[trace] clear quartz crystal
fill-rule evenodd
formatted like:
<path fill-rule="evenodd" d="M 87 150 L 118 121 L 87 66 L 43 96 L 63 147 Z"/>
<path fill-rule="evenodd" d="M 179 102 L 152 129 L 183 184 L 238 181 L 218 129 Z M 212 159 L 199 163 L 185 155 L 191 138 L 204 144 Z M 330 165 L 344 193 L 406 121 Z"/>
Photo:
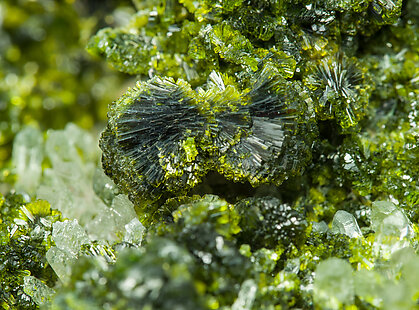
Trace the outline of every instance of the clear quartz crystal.
<path fill-rule="evenodd" d="M 71 266 L 76 262 L 76 257 L 67 252 L 56 247 L 51 247 L 46 254 L 46 258 L 48 262 L 54 271 L 63 283 L 67 283 L 69 281 L 71 273 Z"/>
<path fill-rule="evenodd" d="M 344 234 L 351 238 L 357 238 L 363 235 L 354 216 L 351 214 L 343 210 L 338 210 L 340 211 L 337 211 L 333 219 L 332 224 L 332 232 L 335 233 L 339 233 Z"/>
<path fill-rule="evenodd" d="M 322 221 L 320 222 L 313 222 L 312 224 L 312 228 L 313 232 L 324 233 L 328 232 L 329 230 L 329 228 L 326 222 Z"/>
<path fill-rule="evenodd" d="M 132 219 L 129 223 L 125 225 L 125 234 L 123 240 L 125 242 L 132 243 L 130 244 L 140 245 L 142 241 L 144 233 L 145 233 L 145 228 L 140 222 L 137 218 Z"/>
<path fill-rule="evenodd" d="M 128 198 L 126 195 L 117 195 L 113 200 L 112 204 L 111 209 L 114 214 L 115 219 L 115 223 L 117 227 L 117 229 L 122 230 L 124 230 L 125 225 L 129 223 L 132 219 L 136 219 L 137 217 L 132 203 Z"/>
<path fill-rule="evenodd" d="M 12 163 L 13 167 L 15 167 L 15 172 L 17 176 L 15 187 L 18 192 L 22 192 L 30 194 L 33 194 L 38 186 L 42 173 L 43 149 L 43 137 L 41 132 L 39 129 L 31 127 L 25 127 L 15 137 L 13 146 Z"/>
<path fill-rule="evenodd" d="M 107 206 L 111 206 L 114 198 L 119 191 L 116 185 L 104 172 L 102 168 L 98 167 L 95 170 L 93 178 L 93 189 L 96 194 Z"/>
<path fill-rule="evenodd" d="M 314 284 L 314 301 L 316 309 L 342 309 L 344 305 L 349 305 L 353 303 L 354 297 L 354 286 L 353 271 L 351 266 L 346 260 L 335 258 L 330 258 L 319 263 L 316 269 Z"/>
<path fill-rule="evenodd" d="M 243 281 L 238 296 L 231 308 L 233 310 L 248 310 L 253 309 L 253 305 L 256 295 L 257 290 L 257 286 L 254 280 L 250 279 Z"/>
<path fill-rule="evenodd" d="M 79 225 L 77 220 L 69 221 L 67 220 L 63 222 L 55 222 L 53 225 L 52 237 L 57 247 L 62 250 L 74 256 L 77 255 L 82 245 L 90 242 L 88 236 L 83 228 Z"/>
<path fill-rule="evenodd" d="M 31 297 L 34 302 L 39 306 L 46 304 L 55 293 L 56 292 L 41 281 L 35 277 L 31 276 L 25 276 L 24 279 L 24 291 L 27 295 Z"/>
<path fill-rule="evenodd" d="M 57 275 L 63 282 L 67 282 L 71 274 L 71 266 L 76 261 L 79 252 L 82 245 L 90 242 L 87 234 L 83 228 L 78 224 L 77 220 L 71 221 L 67 220 L 63 222 L 55 222 L 53 225 L 52 238 L 56 245 L 55 247 L 51 247 L 46 254 L 46 257 L 49 263 Z"/>
<path fill-rule="evenodd" d="M 413 228 L 409 220 L 403 210 L 397 207 L 394 203 L 386 201 L 377 201 L 373 203 L 371 213 L 371 227 L 375 232 L 376 236 L 374 244 L 374 250 L 377 255 L 381 255 L 385 258 L 389 258 L 391 254 L 401 249 L 409 246 L 411 241 L 415 236 Z"/>
<path fill-rule="evenodd" d="M 92 180 L 94 172 L 96 168 L 96 163 L 99 159 L 99 151 L 93 138 L 90 134 L 80 129 L 72 124 L 68 124 L 64 130 L 49 130 L 45 144 L 46 156 L 51 163 L 51 168 L 45 169 L 43 178 L 40 186 L 37 191 L 37 197 L 49 201 L 54 208 L 62 212 L 64 217 L 73 219 L 77 219 L 81 226 L 87 229 L 88 233 L 94 233 L 89 227 L 93 220 L 99 214 L 103 213 L 106 208 L 105 204 L 97 197 L 92 188 Z"/>
<path fill-rule="evenodd" d="M 87 233 L 91 240 L 103 240 L 111 243 L 121 241 L 119 237 L 125 235 L 125 227 L 133 218 L 137 218 L 132 204 L 125 195 L 118 195 L 114 184 L 102 171 L 98 171 L 99 151 L 97 144 L 91 135 L 72 124 L 68 124 L 64 130 L 52 130 L 48 131 L 45 147 L 46 151 L 45 155 L 51 163 L 51 168 L 45 169 L 41 184 L 37 191 L 37 197 L 49 201 L 54 208 L 62 212 L 64 217 L 77 220 L 80 225 Z"/>

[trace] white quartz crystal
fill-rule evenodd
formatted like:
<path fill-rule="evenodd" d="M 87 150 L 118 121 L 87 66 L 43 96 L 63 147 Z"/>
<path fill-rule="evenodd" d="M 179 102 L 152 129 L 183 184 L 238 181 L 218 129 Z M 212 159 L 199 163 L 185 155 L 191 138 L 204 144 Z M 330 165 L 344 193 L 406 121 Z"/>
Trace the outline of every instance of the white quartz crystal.
<path fill-rule="evenodd" d="M 35 277 L 31 276 L 25 276 L 24 279 L 24 291 L 27 295 L 31 297 L 34 302 L 39 306 L 46 304 L 47 304 L 51 297 L 55 294 L 54 290 L 50 288 L 40 280 Z"/>
<path fill-rule="evenodd" d="M 42 173 L 43 149 L 43 137 L 41 131 L 36 128 L 28 126 L 21 130 L 16 136 L 13 143 L 12 162 L 17 179 L 15 185 L 16 192 L 26 193 L 30 195 L 34 194 L 37 187 L 38 187 Z"/>
<path fill-rule="evenodd" d="M 334 258 L 329 258 L 319 263 L 315 271 L 314 290 L 314 301 L 316 309 L 343 309 L 343 306 L 352 304 L 354 299 L 354 283 L 352 267 L 348 262 L 342 259 Z"/>
<path fill-rule="evenodd" d="M 335 233 L 339 233 L 344 234 L 351 238 L 357 238 L 363 235 L 360 229 L 356 220 L 353 215 L 343 210 L 338 210 L 334 216 L 332 223 L 332 232 Z"/>

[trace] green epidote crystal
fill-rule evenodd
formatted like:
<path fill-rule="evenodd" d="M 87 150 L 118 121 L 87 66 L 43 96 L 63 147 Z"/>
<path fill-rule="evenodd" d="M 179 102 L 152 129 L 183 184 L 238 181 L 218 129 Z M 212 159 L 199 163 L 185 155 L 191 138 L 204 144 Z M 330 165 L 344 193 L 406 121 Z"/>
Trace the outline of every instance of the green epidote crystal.
<path fill-rule="evenodd" d="M 207 168 L 202 164 L 203 158 L 197 154 L 191 155 L 192 150 L 196 151 L 199 146 L 194 145 L 203 138 L 205 120 L 200 112 L 192 91 L 187 83 L 180 81 L 177 84 L 168 79 L 154 79 L 151 83 L 139 84 L 123 96 L 111 109 L 111 121 L 102 136 L 100 145 L 103 151 L 102 161 L 105 172 L 126 192 L 130 195 L 131 200 L 138 202 L 139 197 L 152 200 L 160 197 L 164 190 L 178 191 L 182 193 L 196 184 Z"/>
<path fill-rule="evenodd" d="M 114 68 L 125 73 L 134 74 L 146 73 L 149 67 L 149 63 L 153 54 L 156 54 L 156 47 L 152 42 L 151 38 L 146 39 L 137 34 L 126 33 L 122 32 L 116 32 L 109 28 L 101 30 L 90 42 L 88 48 L 91 53 L 99 55 L 104 55 L 109 63 L 111 63 Z"/>
<path fill-rule="evenodd" d="M 191 255 L 182 247 L 167 239 L 157 239 L 141 249 L 127 249 L 122 252 L 114 265 L 109 266 L 99 258 L 84 258 L 79 261 L 77 272 L 73 272 L 71 284 L 63 288 L 50 305 L 52 309 L 76 308 L 101 309 L 107 306 L 117 309 L 138 309 L 138 307 L 146 309 L 204 309 L 204 301 L 196 286 L 190 267 L 193 262 Z"/>
<path fill-rule="evenodd" d="M 355 59 L 347 59 L 343 56 L 338 54 L 323 59 L 311 68 L 307 69 L 308 73 L 304 82 L 312 91 L 314 95 L 316 113 L 320 119 L 326 119 L 335 118 L 343 129 L 354 126 L 363 118 L 368 101 L 373 87 L 365 69 L 361 70 L 361 65 L 357 64 Z"/>
<path fill-rule="evenodd" d="M 0 192 L 13 194 L 0 195 L 0 309 L 266 309 L 416 309 L 418 304 L 419 138 L 419 17 L 417 0 L 285 1 L 263 0 L 156 0 L 88 1 L 5 1 L 0 6 Z M 102 167 L 95 131 L 93 135 L 79 128 L 102 128 L 107 103 L 115 99 L 108 110 L 108 122 L 99 142 L 102 153 Z M 79 43 L 98 59 L 104 58 L 102 65 L 93 63 Z M 113 74 L 102 66 L 106 62 L 119 73 Z"/>
<path fill-rule="evenodd" d="M 279 245 L 283 244 L 287 245 L 292 242 L 298 244 L 307 227 L 307 223 L 303 215 L 288 205 L 275 198 L 268 198 L 262 199 L 249 199 L 242 201 L 237 204 L 238 211 L 241 216 L 240 226 L 243 227 L 243 231 L 238 238 L 256 248 L 262 247 L 273 248 Z"/>
<path fill-rule="evenodd" d="M 151 203 L 174 194 L 183 194 L 200 182 L 201 178 L 210 170 L 217 170 L 227 178 L 236 181 L 247 181 L 255 186 L 265 182 L 279 184 L 286 178 L 300 173 L 310 157 L 309 143 L 311 139 L 311 134 L 303 134 L 312 120 L 303 113 L 307 108 L 302 96 L 298 92 L 299 83 L 295 86 L 285 81 L 277 71 L 269 66 L 252 76 L 253 87 L 242 92 L 235 87 L 233 78 L 213 72 L 207 90 L 193 91 L 186 81 L 155 78 L 146 83 L 139 82 L 135 88 L 130 90 L 110 108 L 108 127 L 102 135 L 100 145 L 103 151 L 102 161 L 105 172 L 109 175 L 141 210 L 139 215 L 144 221 L 155 212 Z"/>
<path fill-rule="evenodd" d="M 251 57 L 253 51 L 253 47 L 248 39 L 242 35 L 227 23 L 220 23 L 213 27 L 209 26 L 202 30 L 201 31 L 205 33 L 204 37 L 208 35 L 208 40 L 212 45 L 212 50 L 222 59 L 234 64 L 242 64 L 248 67 L 254 71 L 256 71 L 258 62 L 255 58 Z"/>
<path fill-rule="evenodd" d="M 53 287 L 58 278 L 47 262 L 46 253 L 54 244 L 51 235 L 53 223 L 58 223 L 61 219 L 61 214 L 51 208 L 48 202 L 40 200 L 32 203 L 24 203 L 21 196 L 9 194 L 0 205 L 1 212 L 0 231 L 0 305 L 5 309 L 36 309 L 42 303 L 46 303 L 53 292 L 49 287 Z M 39 292 L 40 296 L 34 293 L 33 286 L 36 281 L 44 292 Z"/>

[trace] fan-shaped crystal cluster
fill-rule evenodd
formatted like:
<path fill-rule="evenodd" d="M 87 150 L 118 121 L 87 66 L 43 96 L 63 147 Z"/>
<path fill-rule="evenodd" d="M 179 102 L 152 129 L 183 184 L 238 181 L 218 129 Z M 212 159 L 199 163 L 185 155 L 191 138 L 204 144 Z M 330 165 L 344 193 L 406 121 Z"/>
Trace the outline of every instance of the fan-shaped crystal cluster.
<path fill-rule="evenodd" d="M 153 202 L 164 196 L 183 194 L 196 185 L 209 170 L 217 171 L 228 179 L 240 182 L 248 181 L 254 186 L 264 183 L 280 184 L 285 178 L 300 173 L 310 157 L 309 140 L 305 134 L 304 113 L 307 109 L 307 105 L 296 86 L 288 82 L 272 69 L 266 67 L 250 77 L 248 89 L 240 90 L 228 76 L 213 72 L 206 87 L 193 91 L 188 83 L 182 80 L 156 77 L 147 82 L 138 82 L 135 88 L 131 89 L 110 107 L 108 127 L 102 135 L 100 146 L 103 151 L 103 165 L 106 173 L 114 179 L 130 196 L 132 200 L 139 203 L 142 199 Z"/>
<path fill-rule="evenodd" d="M 308 66 L 308 73 L 304 82 L 313 93 L 314 97 L 316 112 L 320 119 L 331 119 L 336 118 L 342 128 L 347 128 L 356 125 L 362 119 L 365 114 L 365 107 L 367 106 L 372 89 L 371 81 L 366 70 L 362 68 L 355 58 L 349 59 L 341 53 L 336 55 L 324 58 Z"/>

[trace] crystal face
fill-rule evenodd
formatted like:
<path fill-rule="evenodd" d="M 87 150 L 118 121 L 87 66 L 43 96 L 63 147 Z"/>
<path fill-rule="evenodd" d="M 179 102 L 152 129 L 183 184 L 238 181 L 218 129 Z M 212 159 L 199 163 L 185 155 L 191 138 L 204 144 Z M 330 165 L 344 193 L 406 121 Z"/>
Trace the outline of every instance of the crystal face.
<path fill-rule="evenodd" d="M 341 233 L 346 235 L 351 238 L 356 238 L 362 236 L 362 233 L 358 225 L 354 216 L 347 212 L 342 210 L 338 210 L 340 211 L 337 211 L 333 219 L 332 226 L 332 232 L 337 233 Z"/>

